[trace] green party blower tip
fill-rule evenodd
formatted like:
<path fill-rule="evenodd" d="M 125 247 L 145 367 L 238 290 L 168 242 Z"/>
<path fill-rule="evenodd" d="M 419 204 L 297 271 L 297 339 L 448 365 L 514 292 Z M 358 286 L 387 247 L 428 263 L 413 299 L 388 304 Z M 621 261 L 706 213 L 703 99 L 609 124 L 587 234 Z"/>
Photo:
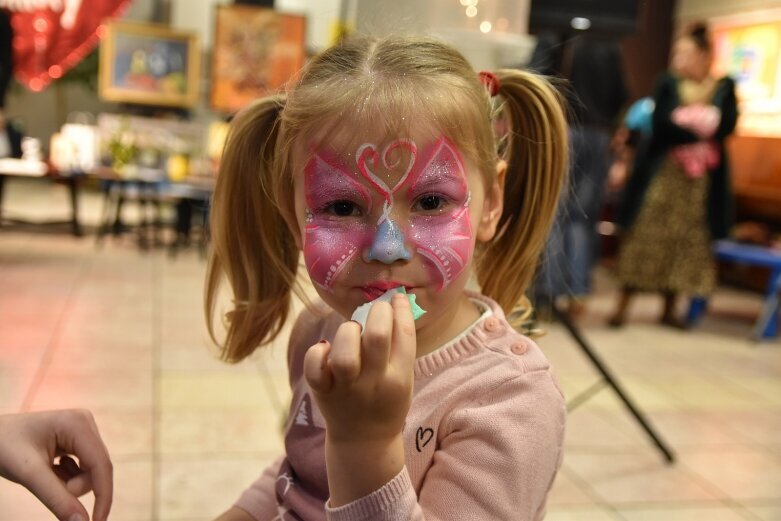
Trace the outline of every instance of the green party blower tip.
<path fill-rule="evenodd" d="M 352 315 L 351 320 L 358 322 L 361 326 L 363 331 L 371 307 L 374 303 L 382 301 L 390 303 L 394 294 L 398 293 L 405 294 L 409 302 L 414 320 L 418 319 L 427 312 L 421 308 L 416 302 L 416 295 L 412 294 L 408 294 L 403 286 L 400 286 L 389 290 L 379 297 L 372 301 L 359 306 Z"/>

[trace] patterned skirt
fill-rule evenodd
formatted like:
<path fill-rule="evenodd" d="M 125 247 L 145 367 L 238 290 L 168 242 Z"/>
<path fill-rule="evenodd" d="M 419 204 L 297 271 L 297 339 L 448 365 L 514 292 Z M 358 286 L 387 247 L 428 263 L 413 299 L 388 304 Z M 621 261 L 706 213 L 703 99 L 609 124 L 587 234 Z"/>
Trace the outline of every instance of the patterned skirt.
<path fill-rule="evenodd" d="M 709 177 L 705 176 L 697 179 L 690 178 L 668 157 L 650 183 L 634 224 L 625 234 L 619 255 L 618 278 L 625 287 L 643 291 L 657 291 L 693 294 L 707 296 L 715 287 L 717 278 L 706 214 Z"/>

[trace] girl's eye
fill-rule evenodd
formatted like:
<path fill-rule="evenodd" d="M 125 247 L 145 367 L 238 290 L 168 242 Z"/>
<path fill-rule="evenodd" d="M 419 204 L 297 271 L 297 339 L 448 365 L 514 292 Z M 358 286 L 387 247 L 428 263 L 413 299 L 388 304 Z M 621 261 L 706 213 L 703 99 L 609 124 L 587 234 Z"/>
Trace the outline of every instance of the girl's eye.
<path fill-rule="evenodd" d="M 427 195 L 418 199 L 415 205 L 419 209 L 426 212 L 432 212 L 442 210 L 446 203 L 446 199 L 444 197 L 437 195 Z"/>
<path fill-rule="evenodd" d="M 346 201 L 337 201 L 327 206 L 326 211 L 331 214 L 340 217 L 360 216 L 360 209 L 354 202 L 344 200 Z"/>

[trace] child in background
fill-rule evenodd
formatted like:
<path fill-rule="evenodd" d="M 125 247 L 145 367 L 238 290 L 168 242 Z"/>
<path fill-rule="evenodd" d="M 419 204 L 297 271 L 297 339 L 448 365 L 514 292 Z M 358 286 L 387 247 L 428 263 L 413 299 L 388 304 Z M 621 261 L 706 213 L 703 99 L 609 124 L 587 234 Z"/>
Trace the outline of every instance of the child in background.
<path fill-rule="evenodd" d="M 567 163 L 567 130 L 559 95 L 543 78 L 518 70 L 476 73 L 460 53 L 434 39 L 387 37 L 382 39 L 353 38 L 316 56 L 287 95 L 263 99 L 242 111 L 233 121 L 220 168 L 212 209 L 213 252 L 207 278 L 206 308 L 213 338 L 217 295 L 221 281 L 227 279 L 234 297 L 221 354 L 226 361 L 238 362 L 278 335 L 289 314 L 292 292 L 307 300 L 295 279 L 301 251 L 309 275 L 324 304 L 312 304 L 296 319 L 287 348 L 293 401 L 285 431 L 286 454 L 267 469 L 219 520 L 538 520 L 544 517 L 546 497 L 561 461 L 565 416 L 565 402 L 546 358 L 533 342 L 515 331 L 504 317 L 521 304 L 553 218 Z M 407 296 L 372 305 L 364 327 L 349 319 L 356 308 L 398 287 L 413 295 L 426 313 L 415 322 Z M 493 117 L 503 117 L 508 131 L 502 143 L 494 134 Z M 464 289 L 473 273 L 483 294 Z"/>

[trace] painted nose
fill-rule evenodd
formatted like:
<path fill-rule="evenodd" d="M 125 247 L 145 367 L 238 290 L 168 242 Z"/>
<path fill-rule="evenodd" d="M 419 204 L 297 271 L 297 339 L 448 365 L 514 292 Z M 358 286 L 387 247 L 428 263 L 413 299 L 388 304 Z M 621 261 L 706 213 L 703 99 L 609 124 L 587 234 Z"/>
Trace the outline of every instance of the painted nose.
<path fill-rule="evenodd" d="M 379 226 L 366 256 L 366 261 L 378 261 L 387 264 L 391 264 L 396 261 L 401 260 L 407 261 L 411 259 L 411 255 L 405 246 L 403 233 L 397 224 L 392 219 L 385 219 Z"/>

